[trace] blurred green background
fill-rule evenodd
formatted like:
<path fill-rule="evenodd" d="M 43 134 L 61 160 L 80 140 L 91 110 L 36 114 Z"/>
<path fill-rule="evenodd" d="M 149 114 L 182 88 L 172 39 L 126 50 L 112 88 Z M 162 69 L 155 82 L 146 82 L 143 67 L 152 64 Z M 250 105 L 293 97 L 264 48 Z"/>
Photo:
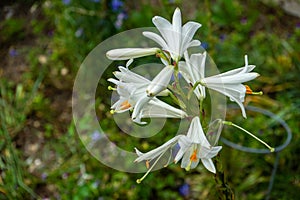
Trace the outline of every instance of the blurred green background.
<path fill-rule="evenodd" d="M 102 41 L 111 36 L 122 31 L 134 28 L 152 26 L 151 18 L 157 14 L 170 20 L 175 7 L 180 7 L 183 15 L 183 22 L 193 20 L 202 24 L 195 37 L 200 40 L 221 71 L 232 69 L 244 65 L 244 55 L 248 53 L 249 63 L 257 66 L 255 71 L 262 75 L 250 84 L 254 90 L 264 92 L 264 96 L 247 96 L 246 104 L 267 109 L 286 121 L 293 132 L 293 139 L 290 145 L 282 151 L 272 193 L 270 199 L 298 199 L 300 188 L 300 169 L 299 165 L 300 141 L 299 133 L 300 101 L 300 34 L 299 1 L 244 1 L 233 0 L 221 1 L 142 0 L 138 1 L 106 0 L 43 0 L 11 1 L 5 0 L 0 2 L 0 79 L 0 126 L 0 199 L 181 199 L 217 199 L 215 182 L 212 174 L 208 172 L 201 166 L 194 170 L 188 172 L 173 164 L 166 168 L 151 173 L 142 184 L 136 184 L 136 179 L 143 175 L 119 172 L 103 165 L 87 152 L 80 141 L 72 121 L 71 98 L 74 79 L 81 63 L 87 54 Z M 233 189 L 237 199 L 264 199 L 266 194 L 275 156 L 243 153 L 225 146 L 221 153 L 222 163 L 230 185 Z M 156 140 L 142 140 L 134 145 L 130 143 L 130 136 L 119 134 L 120 130 L 112 124 L 113 119 L 109 113 L 110 103 L 99 97 L 97 101 L 97 113 L 102 119 L 102 125 L 109 128 L 114 141 L 126 141 L 126 149 L 131 150 L 136 145 L 143 151 L 148 151 L 166 141 L 166 133 L 158 134 Z M 276 128 L 270 129 L 268 134 L 259 133 L 258 127 L 267 125 L 267 119 L 258 115 L 249 116 L 249 120 L 235 119 L 234 115 L 229 118 L 235 120 L 274 146 L 281 144 L 285 141 L 285 132 Z M 224 137 L 247 146 L 258 143 L 227 128 L 224 133 Z M 101 91 L 102 94 L 110 95 L 111 91 Z M 111 71 L 117 70 L 117 66 L 112 66 Z M 172 124 L 165 130 L 172 130 Z"/>

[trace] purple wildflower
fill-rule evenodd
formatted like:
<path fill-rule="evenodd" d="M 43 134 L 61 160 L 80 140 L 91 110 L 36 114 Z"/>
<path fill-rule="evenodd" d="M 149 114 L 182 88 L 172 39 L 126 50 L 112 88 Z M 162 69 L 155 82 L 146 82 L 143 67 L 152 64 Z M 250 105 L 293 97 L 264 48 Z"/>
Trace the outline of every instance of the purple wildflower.
<path fill-rule="evenodd" d="M 118 14 L 117 19 L 115 23 L 115 27 L 118 29 L 120 29 L 122 27 L 123 21 L 125 18 L 126 20 L 128 16 L 127 15 L 125 12 L 122 12 Z"/>
<path fill-rule="evenodd" d="M 63 179 L 67 179 L 69 175 L 68 173 L 63 173 L 62 176 Z"/>
<path fill-rule="evenodd" d="M 62 3 L 65 5 L 69 5 L 71 2 L 71 0 L 62 0 Z"/>
<path fill-rule="evenodd" d="M 83 28 L 78 28 L 75 33 L 75 36 L 78 38 L 82 36 L 84 31 Z"/>
<path fill-rule="evenodd" d="M 241 17 L 240 23 L 244 25 L 247 24 L 248 20 L 247 21 L 247 17 L 243 17 L 242 19 Z"/>
<path fill-rule="evenodd" d="M 219 37 L 221 42 L 223 42 L 226 38 L 226 34 L 221 34 L 220 37 Z"/>
<path fill-rule="evenodd" d="M 189 184 L 185 183 L 179 187 L 179 191 L 180 195 L 185 196 L 183 197 L 187 197 L 188 196 L 190 192 L 190 188 Z"/>
<path fill-rule="evenodd" d="M 13 48 L 9 50 L 9 55 L 12 57 L 14 57 L 18 55 L 18 53 L 16 49 Z"/>
<path fill-rule="evenodd" d="M 97 130 L 93 132 L 91 138 L 91 139 L 95 142 L 101 139 L 102 136 L 101 135 L 99 131 Z"/>
<path fill-rule="evenodd" d="M 207 50 L 209 46 L 208 43 L 204 42 L 202 42 L 201 45 L 201 47 L 205 49 L 206 50 Z"/>
<path fill-rule="evenodd" d="M 118 0 L 112 0 L 111 5 L 113 11 L 118 11 L 122 6 L 123 8 L 123 4 L 124 4 L 122 1 Z"/>
<path fill-rule="evenodd" d="M 44 172 L 44 173 L 41 174 L 41 178 L 44 182 L 48 176 L 48 174 Z"/>

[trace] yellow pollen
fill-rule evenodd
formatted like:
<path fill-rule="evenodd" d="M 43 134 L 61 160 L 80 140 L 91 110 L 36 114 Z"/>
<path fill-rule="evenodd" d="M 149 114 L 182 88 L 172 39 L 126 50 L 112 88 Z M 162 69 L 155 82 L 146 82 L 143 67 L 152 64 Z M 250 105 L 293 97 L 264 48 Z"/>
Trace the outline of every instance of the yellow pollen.
<path fill-rule="evenodd" d="M 192 162 L 196 162 L 197 160 L 197 154 L 196 156 L 197 152 L 198 151 L 194 150 L 192 155 L 191 155 L 190 159 Z"/>
<path fill-rule="evenodd" d="M 127 99 L 126 101 L 122 102 L 121 105 L 121 110 L 127 109 L 131 107 L 131 105 L 128 101 Z"/>

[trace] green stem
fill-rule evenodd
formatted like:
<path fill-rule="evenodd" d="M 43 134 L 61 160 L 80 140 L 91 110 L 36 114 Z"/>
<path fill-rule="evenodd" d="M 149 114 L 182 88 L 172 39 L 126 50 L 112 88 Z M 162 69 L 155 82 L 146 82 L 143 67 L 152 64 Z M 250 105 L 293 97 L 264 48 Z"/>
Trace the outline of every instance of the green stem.
<path fill-rule="evenodd" d="M 229 185 L 227 181 L 227 177 L 226 177 L 223 169 L 222 164 L 220 160 L 220 155 L 219 155 L 214 159 L 216 169 L 216 173 L 214 177 L 215 181 L 217 185 L 218 193 L 218 198 L 221 200 L 234 200 L 234 193 L 230 186 Z"/>

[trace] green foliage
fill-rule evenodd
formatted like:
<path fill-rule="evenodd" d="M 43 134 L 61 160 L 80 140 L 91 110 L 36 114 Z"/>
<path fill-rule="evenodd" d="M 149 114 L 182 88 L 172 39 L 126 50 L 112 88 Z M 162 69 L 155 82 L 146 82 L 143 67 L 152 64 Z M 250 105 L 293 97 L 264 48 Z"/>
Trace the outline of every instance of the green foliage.
<path fill-rule="evenodd" d="M 183 22 L 189 20 L 198 21 L 203 24 L 196 36 L 204 44 L 221 72 L 244 65 L 243 55 L 248 54 L 250 63 L 257 66 L 255 71 L 261 74 L 257 81 L 251 82 L 251 89 L 264 91 L 264 96 L 247 96 L 246 104 L 262 107 L 275 113 L 283 119 L 287 121 L 294 135 L 292 143 L 281 154 L 278 170 L 270 199 L 296 199 L 300 186 L 300 169 L 298 165 L 299 143 L 300 92 L 298 88 L 300 67 L 300 36 L 299 19 L 287 15 L 278 7 L 261 3 L 257 1 L 239 1 L 235 0 L 223 1 L 185 2 L 180 0 L 170 1 L 123 1 L 123 5 L 116 10 L 112 9 L 112 1 L 75 0 L 67 1 L 56 1 L 15 2 L 20 5 L 32 6 L 27 16 L 13 16 L 0 21 L 1 55 L 7 56 L 0 71 L 0 121 L 1 125 L 0 132 L 0 199 L 29 199 L 40 198 L 65 199 L 217 199 L 217 189 L 212 174 L 206 171 L 201 165 L 195 170 L 188 172 L 173 164 L 159 171 L 151 173 L 140 185 L 135 182 L 143 174 L 133 174 L 116 171 L 102 164 L 88 153 L 77 134 L 71 115 L 71 94 L 74 78 L 81 62 L 94 47 L 107 38 L 121 31 L 134 28 L 152 26 L 151 18 L 156 14 L 170 19 L 175 7 L 180 7 L 184 17 Z M 233 189 L 237 199 L 261 199 L 265 197 L 275 156 L 244 153 L 224 146 L 221 153 L 221 160 L 229 184 Z M 109 84 L 104 80 L 100 80 L 97 92 L 96 106 L 97 116 L 103 119 L 100 123 L 112 141 L 125 150 L 132 151 L 134 146 L 144 151 L 148 151 L 168 140 L 177 129 L 173 120 L 168 120 L 165 129 L 147 141 L 122 134 L 109 112 L 110 104 L 103 96 L 112 94 L 106 89 Z M 285 139 L 285 133 L 283 129 L 264 116 L 249 112 L 247 120 L 240 118 L 238 110 L 229 113 L 228 119 L 244 127 L 274 146 L 280 145 Z M 227 127 L 223 136 L 241 145 L 258 148 L 263 148 L 261 144 L 238 130 Z M 11 66 L 9 61 L 23 57 L 27 66 L 23 73 L 17 74 L 20 79 L 11 78 L 5 71 L 17 66 Z M 186 183 L 191 187 L 188 195 L 184 197 L 179 192 L 179 188 Z M 9 47 L 16 47 L 20 55 L 9 55 Z M 114 62 L 112 68 L 107 71 L 105 78 L 109 78 L 116 67 Z M 116 23 L 120 13 L 126 14 L 121 24 Z M 82 126 L 88 126 L 89 122 L 82 120 Z M 33 10 L 40 12 L 37 16 Z M 25 46 L 19 48 L 20 43 Z"/>

